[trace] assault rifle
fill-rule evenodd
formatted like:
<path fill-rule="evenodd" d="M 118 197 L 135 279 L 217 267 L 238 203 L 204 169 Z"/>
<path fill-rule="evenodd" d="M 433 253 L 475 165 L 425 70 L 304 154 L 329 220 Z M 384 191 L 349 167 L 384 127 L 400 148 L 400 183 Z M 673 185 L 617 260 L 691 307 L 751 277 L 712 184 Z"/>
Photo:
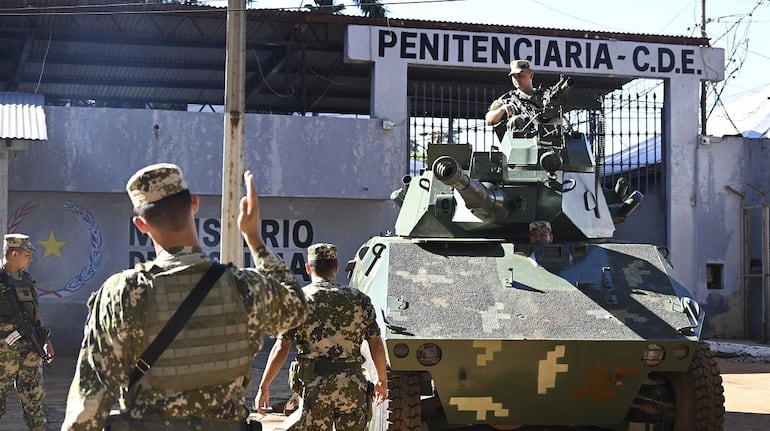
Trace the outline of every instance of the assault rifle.
<path fill-rule="evenodd" d="M 513 105 L 518 114 L 513 119 L 513 123 L 509 122 L 507 128 L 512 129 L 540 133 L 541 125 L 552 121 L 554 118 L 561 119 L 562 114 L 561 105 L 561 99 L 566 91 L 573 85 L 573 81 L 571 77 L 566 77 L 562 75 L 557 83 L 544 91 L 542 97 L 542 107 L 538 107 L 533 103 L 524 101 L 519 98 L 514 91 L 510 93 L 507 102 Z"/>
<path fill-rule="evenodd" d="M 37 323 L 21 305 L 14 289 L 10 287 L 6 279 L 7 275 L 2 273 L 3 282 L 0 285 L 0 292 L 4 294 L 14 313 L 15 317 L 16 329 L 4 339 L 10 346 L 19 339 L 23 337 L 31 343 L 36 352 L 42 359 L 45 365 L 52 359 L 47 353 L 44 346 L 49 335 L 47 329 Z"/>

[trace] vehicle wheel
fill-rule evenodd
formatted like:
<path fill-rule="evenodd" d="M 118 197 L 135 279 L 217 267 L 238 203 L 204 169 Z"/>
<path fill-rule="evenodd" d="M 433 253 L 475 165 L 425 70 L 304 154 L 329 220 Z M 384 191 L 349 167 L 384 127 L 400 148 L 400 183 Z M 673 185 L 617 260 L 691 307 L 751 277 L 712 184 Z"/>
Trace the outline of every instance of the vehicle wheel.
<path fill-rule="evenodd" d="M 687 373 L 678 373 L 667 376 L 675 396 L 674 431 L 723 431 L 725 413 L 724 404 L 724 391 L 719 368 L 713 353 L 705 342 L 701 341 Z"/>
<path fill-rule="evenodd" d="M 724 392 L 719 367 L 708 345 L 704 342 L 699 342 L 694 358 L 687 372 L 683 373 L 674 373 L 652 374 L 647 384 L 643 385 L 637 398 L 627 417 L 627 423 L 648 424 L 663 431 L 722 431 L 724 423 Z"/>
<path fill-rule="evenodd" d="M 374 415 L 372 423 L 377 424 L 385 424 L 384 428 L 379 429 L 384 430 L 407 431 L 421 431 L 420 384 L 420 377 L 418 373 L 403 372 L 397 372 L 389 371 L 388 386 L 389 391 L 388 396 L 389 399 L 387 408 L 379 408 L 375 409 Z M 377 417 L 378 415 L 387 417 Z"/>

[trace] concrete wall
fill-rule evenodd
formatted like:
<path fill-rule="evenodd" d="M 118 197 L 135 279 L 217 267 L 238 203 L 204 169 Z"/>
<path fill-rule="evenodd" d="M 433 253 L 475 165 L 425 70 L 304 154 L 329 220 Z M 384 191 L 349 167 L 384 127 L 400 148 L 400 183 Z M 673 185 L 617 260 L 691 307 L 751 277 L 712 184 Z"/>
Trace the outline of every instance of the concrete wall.
<path fill-rule="evenodd" d="M 697 298 L 705 307 L 707 314 L 707 333 L 714 337 L 731 338 L 751 337 L 751 333 L 757 333 L 758 328 L 744 327 L 744 303 L 746 291 L 743 285 L 742 274 L 743 225 L 742 207 L 758 207 L 767 203 L 770 196 L 770 141 L 738 137 L 710 138 L 708 145 L 699 145 L 695 154 L 694 165 L 696 179 L 697 200 L 694 204 L 697 220 L 695 258 L 700 282 L 694 289 Z M 707 264 L 723 264 L 723 288 L 719 290 L 708 290 L 705 285 Z M 761 225 L 745 226 L 754 245 L 746 258 L 761 261 Z M 752 323 L 749 318 L 749 325 L 761 325 L 761 321 Z"/>
<path fill-rule="evenodd" d="M 132 227 L 132 207 L 123 187 L 133 171 L 149 163 L 172 162 L 181 165 L 193 192 L 203 195 L 198 218 L 200 239 L 205 251 L 214 257 L 219 255 L 220 235 L 223 118 L 221 114 L 160 111 L 47 107 L 49 139 L 23 152 L 12 152 L 9 157 L 9 232 L 23 232 L 31 235 L 38 250 L 29 271 L 39 283 L 44 320 L 53 330 L 58 353 L 74 353 L 80 341 L 88 296 L 111 274 L 154 256 L 151 242 Z M 248 115 L 246 119 L 246 168 L 254 171 L 262 209 L 263 238 L 295 271 L 299 280 L 303 281 L 305 248 L 314 241 L 336 242 L 342 261 L 352 258 L 359 245 L 370 237 L 393 229 L 397 209 L 389 199 L 391 191 L 399 187 L 404 165 L 406 147 L 381 127 L 381 121 L 344 118 L 318 118 Z"/>

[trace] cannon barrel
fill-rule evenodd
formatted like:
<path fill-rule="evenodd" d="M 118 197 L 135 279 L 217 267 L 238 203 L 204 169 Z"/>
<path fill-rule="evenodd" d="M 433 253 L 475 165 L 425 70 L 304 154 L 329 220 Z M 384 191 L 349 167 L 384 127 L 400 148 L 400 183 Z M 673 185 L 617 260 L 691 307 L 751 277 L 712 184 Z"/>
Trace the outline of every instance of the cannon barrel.
<path fill-rule="evenodd" d="M 467 208 L 476 210 L 475 214 L 483 217 L 486 216 L 495 219 L 501 219 L 508 215 L 508 211 L 506 208 L 504 195 L 500 189 L 496 187 L 490 188 L 485 187 L 482 183 L 475 179 L 471 178 L 461 169 L 460 165 L 455 159 L 450 156 L 442 156 L 435 160 L 432 166 L 432 170 L 435 177 L 444 184 L 454 188 L 462 197 Z"/>

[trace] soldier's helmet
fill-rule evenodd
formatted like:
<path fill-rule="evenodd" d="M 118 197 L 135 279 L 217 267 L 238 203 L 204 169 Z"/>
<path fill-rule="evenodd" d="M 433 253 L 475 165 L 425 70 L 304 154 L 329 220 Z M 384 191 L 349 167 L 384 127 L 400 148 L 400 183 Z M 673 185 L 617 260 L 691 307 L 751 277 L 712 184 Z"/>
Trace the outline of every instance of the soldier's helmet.
<path fill-rule="evenodd" d="M 147 166 L 136 172 L 127 182 L 126 189 L 135 208 L 145 205 L 153 203 L 165 198 L 188 189 L 188 186 L 183 177 L 182 171 L 177 165 L 169 163 L 160 163 Z"/>
<path fill-rule="evenodd" d="M 327 243 L 318 243 L 312 245 L 308 247 L 308 261 L 325 260 L 337 260 L 337 249 L 335 245 Z"/>
<path fill-rule="evenodd" d="M 29 236 L 24 234 L 15 233 L 13 234 L 6 234 L 4 237 L 4 253 L 7 253 L 9 249 L 14 248 L 20 248 L 25 249 L 31 252 L 35 252 L 36 248 L 33 246 Z"/>
<path fill-rule="evenodd" d="M 529 228 L 531 233 L 539 233 L 552 234 L 551 226 L 550 222 L 546 221 L 535 221 L 530 223 Z"/>
<path fill-rule="evenodd" d="M 526 60 L 514 60 L 510 62 L 511 70 L 508 75 L 510 76 L 514 74 L 532 70 L 530 61 Z"/>
<path fill-rule="evenodd" d="M 550 222 L 546 221 L 535 221 L 530 223 L 529 228 L 530 230 L 529 234 L 531 243 L 550 243 L 552 240 L 552 233 L 551 226 Z"/>

